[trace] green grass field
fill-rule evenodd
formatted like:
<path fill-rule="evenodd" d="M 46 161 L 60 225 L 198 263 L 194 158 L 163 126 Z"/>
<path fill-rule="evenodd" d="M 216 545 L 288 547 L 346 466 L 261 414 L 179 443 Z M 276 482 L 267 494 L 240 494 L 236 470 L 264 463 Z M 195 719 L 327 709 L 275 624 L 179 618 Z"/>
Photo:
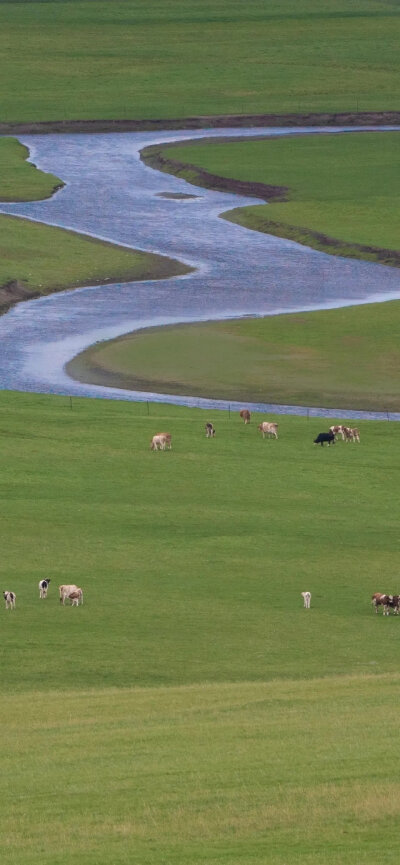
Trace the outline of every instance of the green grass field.
<path fill-rule="evenodd" d="M 346 249 L 344 243 L 399 251 L 400 223 L 399 219 L 400 203 L 398 188 L 394 180 L 400 173 L 399 132 L 386 133 L 365 133 L 346 135 L 302 136 L 279 139 L 244 141 L 214 141 L 161 148 L 161 153 L 171 161 L 170 167 L 174 172 L 174 163 L 179 162 L 179 174 L 191 180 L 192 165 L 219 177 L 285 188 L 287 200 L 239 208 L 226 212 L 225 218 L 256 230 L 287 237 L 314 247 L 333 253 L 374 259 L 373 250 Z M 324 237 L 334 240 L 327 247 Z M 187 171 L 181 169 L 182 163 L 189 166 Z"/>
<path fill-rule="evenodd" d="M 266 402 L 349 409 L 400 411 L 399 382 L 400 353 L 398 339 L 400 320 L 400 302 L 395 301 L 323 311 L 148 329 L 93 346 L 69 363 L 70 374 L 80 380 L 117 387 L 248 402 Z"/>
<path fill-rule="evenodd" d="M 190 268 L 169 258 L 126 248 L 96 240 L 87 236 L 18 218 L 1 215 L 0 268 L 0 311 L 6 310 L 11 303 L 22 298 L 85 285 L 145 279 L 164 278 L 188 272 Z M 53 175 L 40 171 L 27 161 L 29 154 L 28 149 L 13 138 L 2 138 L 0 142 L 0 201 L 34 200 L 48 197 L 64 183 Z M 16 282 L 20 284 L 9 291 L 3 287 Z"/>
<path fill-rule="evenodd" d="M 17 592 L 16 611 L 1 611 L 3 660 L 0 683 L 4 749 L 1 781 L 3 837 L 1 852 L 4 865 L 91 863 L 199 863 L 327 865 L 394 863 L 398 854 L 396 834 L 389 831 L 399 809 L 396 742 L 400 621 L 372 613 L 369 596 L 376 590 L 398 591 L 398 425 L 365 421 L 361 426 L 361 444 L 316 448 L 311 441 L 328 422 L 279 416 L 279 441 L 263 441 L 256 430 L 256 417 L 245 427 L 237 415 L 164 406 L 3 393 L 0 399 L 2 587 Z M 57 585 L 73 581 L 84 588 L 84 605 L 78 609 L 59 606 Z M 168 429 L 174 438 L 172 452 L 150 452 L 149 439 L 158 429 Z M 37 583 L 43 576 L 52 577 L 47 601 L 39 601 Z M 303 610 L 300 592 L 308 587 L 313 594 L 311 611 Z M 206 441 L 203 425 L 212 418 L 218 437 Z M 387 840 L 383 846 L 373 818 L 379 810 Z"/>
<path fill-rule="evenodd" d="M 177 118 L 203 114 L 326 111 L 384 110 L 397 108 L 398 78 L 399 7 L 395 0 L 356 0 L 350 6 L 346 0 L 282 0 L 249 0 L 202 0 L 196 4 L 173 0 L 166 3 L 134 0 L 36 2 L 1 2 L 0 7 L 0 71 L 2 80 L 7 82 L 0 99 L 0 114 L 3 120 L 14 121 L 113 118 Z"/>

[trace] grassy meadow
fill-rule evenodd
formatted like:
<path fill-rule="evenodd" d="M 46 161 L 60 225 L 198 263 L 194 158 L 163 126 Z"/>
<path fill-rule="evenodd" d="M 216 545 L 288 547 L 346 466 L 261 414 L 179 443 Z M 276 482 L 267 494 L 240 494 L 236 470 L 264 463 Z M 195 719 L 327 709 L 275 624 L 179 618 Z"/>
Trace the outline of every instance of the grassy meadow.
<path fill-rule="evenodd" d="M 395 0 L 356 0 L 350 5 L 344 0 L 269 0 L 268 5 L 262 0 L 202 0 L 196 3 L 131 0 L 66 0 L 18 2 L 0 2 L 0 75 L 7 84 L 0 96 L 0 115 L 4 121 L 46 121 L 70 119 L 178 118 L 196 115 L 278 112 L 388 110 L 397 108 L 399 57 L 399 8 Z"/>
<path fill-rule="evenodd" d="M 236 415 L 159 405 L 133 404 L 2 392 L 0 400 L 2 587 L 17 592 L 16 611 L 3 611 L 0 715 L 6 742 L 0 787 L 4 804 L 1 856 L 5 865 L 91 863 L 250 863 L 365 863 L 394 863 L 398 852 L 395 833 L 388 831 L 385 845 L 372 817 L 378 809 L 388 830 L 399 809 L 396 748 L 399 649 L 398 618 L 374 615 L 370 602 L 372 591 L 398 591 L 399 455 L 397 423 L 363 422 L 360 445 L 313 446 L 312 439 L 328 422 L 279 416 L 279 441 L 263 440 L 256 431 L 256 415 L 246 427 Z M 59 605 L 57 585 L 75 581 L 84 588 L 84 605 L 78 609 Z M 173 451 L 150 452 L 150 437 L 161 428 L 172 432 Z M 51 576 L 48 599 L 40 602 L 36 583 Z M 300 592 L 306 588 L 313 592 L 311 611 L 303 610 Z M 203 426 L 210 418 L 216 426 L 217 438 L 206 440 Z"/>
<path fill-rule="evenodd" d="M 78 286 L 145 279 L 164 278 L 190 271 L 187 266 L 169 258 L 126 248 L 94 239 L 84 235 L 19 218 L 0 215 L 1 234 L 0 249 L 0 312 L 6 310 L 12 301 Z M 0 201 L 36 200 L 48 197 L 64 183 L 53 175 L 39 170 L 27 160 L 29 154 L 28 149 L 13 138 L 1 138 L 0 143 Z M 11 292 L 4 288 L 9 284 L 13 287 Z"/>
<path fill-rule="evenodd" d="M 400 301 L 394 301 L 329 310 L 147 329 L 92 346 L 72 360 L 68 366 L 69 373 L 81 381 L 153 392 L 200 396 L 219 399 L 367 410 L 400 411 L 399 379 L 400 355 L 398 335 L 400 324 Z"/>
<path fill-rule="evenodd" d="M 173 173 L 174 163 L 179 162 L 179 174 L 191 180 L 193 165 L 213 175 L 253 183 L 259 183 L 282 188 L 286 201 L 271 200 L 268 204 L 243 207 L 226 212 L 223 217 L 252 229 L 286 237 L 332 253 L 374 259 L 373 247 L 399 252 L 400 223 L 399 218 L 400 206 L 399 190 L 394 180 L 400 173 L 399 132 L 311 136 L 295 136 L 284 139 L 212 141 L 160 148 Z M 357 246 L 372 247 L 361 251 Z M 354 244 L 355 249 L 345 247 Z"/>

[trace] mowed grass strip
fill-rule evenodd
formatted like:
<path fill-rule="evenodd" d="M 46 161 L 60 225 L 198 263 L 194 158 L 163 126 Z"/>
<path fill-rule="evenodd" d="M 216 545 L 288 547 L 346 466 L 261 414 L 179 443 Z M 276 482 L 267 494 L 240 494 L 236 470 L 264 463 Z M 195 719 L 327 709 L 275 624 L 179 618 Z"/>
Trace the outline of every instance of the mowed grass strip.
<path fill-rule="evenodd" d="M 67 365 L 71 375 L 83 381 L 154 392 L 256 402 L 393 411 L 400 411 L 399 382 L 400 354 L 398 337 L 400 322 L 400 302 L 395 301 L 323 311 L 148 329 L 91 347 Z"/>
<path fill-rule="evenodd" d="M 399 673 L 376 676 L 335 677 L 307 682 L 246 683 L 163 688 L 40 692 L 3 697 L 0 709 L 4 746 L 0 784 L 3 828 L 1 849 L 3 865 L 57 865 L 105 863 L 148 865 L 203 863 L 292 865 L 352 865 L 356 863 L 392 865 L 398 861 L 397 823 L 400 805 L 397 757 Z M 76 662 L 75 646 L 71 643 L 70 664 Z"/>
<path fill-rule="evenodd" d="M 34 2 L 1 2 L 0 7 L 0 74 L 5 83 L 0 100 L 0 116 L 7 121 L 44 121 L 71 119 L 176 118 L 207 114 L 324 111 L 388 110 L 397 108 L 399 53 L 399 8 L 393 0 L 357 0 L 350 6 L 342 0 L 302 0 L 301 6 L 294 0 L 249 0 L 205 0 L 196 4 L 173 0 L 163 4 L 156 0 L 114 0 L 110 2 Z"/>
<path fill-rule="evenodd" d="M 84 235 L 19 218 L 0 215 L 1 234 L 0 243 L 0 312 L 5 311 L 13 302 L 65 289 L 102 283 L 164 278 L 190 272 L 191 268 L 170 258 L 127 248 L 97 240 Z M 0 201 L 34 200 L 48 197 L 64 183 L 53 175 L 39 170 L 27 161 L 29 150 L 14 138 L 2 138 L 0 142 Z"/>
<path fill-rule="evenodd" d="M 376 591 L 399 593 L 398 524 L 399 426 L 391 422 L 365 422 L 360 425 L 361 443 L 316 448 L 312 441 L 332 421 L 279 416 L 279 441 L 263 439 L 256 429 L 257 417 L 247 426 L 235 415 L 169 406 L 72 399 L 31 395 L 2 393 L 0 403 L 1 469 L 0 501 L 1 589 L 17 593 L 16 611 L 1 609 L 3 658 L 0 692 L 167 685 L 209 682 L 290 679 L 399 670 L 399 619 L 373 614 L 370 597 Z M 57 586 L 73 582 L 84 589 L 84 604 L 78 608 L 59 605 Z M 151 435 L 164 429 L 172 433 L 172 451 L 151 452 Z M 39 601 L 38 580 L 51 577 L 48 599 Z M 313 593 L 311 610 L 304 611 L 300 593 L 307 589 Z M 205 439 L 204 421 L 215 423 L 216 439 Z"/>
<path fill-rule="evenodd" d="M 310 246 L 341 255 L 375 259 L 377 249 L 399 251 L 400 221 L 400 197 L 397 184 L 392 181 L 400 174 L 399 132 L 387 132 L 302 136 L 264 140 L 215 142 L 167 147 L 160 152 L 171 162 L 172 173 L 175 161 L 188 164 L 189 180 L 193 165 L 214 175 L 252 183 L 260 183 L 285 189 L 288 201 L 273 201 L 269 204 L 244 207 L 225 212 L 224 218 L 256 230 L 287 237 Z M 352 244 L 372 249 L 351 249 Z M 181 167 L 179 176 L 186 176 Z"/>

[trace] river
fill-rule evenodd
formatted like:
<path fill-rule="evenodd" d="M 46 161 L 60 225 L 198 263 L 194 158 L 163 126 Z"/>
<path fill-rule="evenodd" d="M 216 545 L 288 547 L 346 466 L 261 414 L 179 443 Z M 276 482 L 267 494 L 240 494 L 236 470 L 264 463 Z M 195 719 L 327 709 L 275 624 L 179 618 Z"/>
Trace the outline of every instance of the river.
<path fill-rule="evenodd" d="M 400 269 L 328 255 L 278 237 L 256 233 L 218 218 L 218 214 L 231 208 L 256 203 L 257 199 L 198 189 L 175 177 L 152 170 L 140 161 L 139 152 L 145 146 L 159 142 L 207 137 L 312 134 L 325 131 L 334 134 L 348 130 L 284 129 L 240 129 L 164 132 L 46 135 L 23 135 L 18 138 L 29 148 L 30 158 L 40 169 L 51 172 L 63 179 L 67 185 L 47 201 L 1 204 L 0 211 L 83 232 L 112 242 L 173 257 L 196 267 L 196 272 L 166 280 L 115 284 L 77 289 L 18 304 L 0 319 L 1 368 L 0 387 L 4 389 L 134 400 L 148 400 L 225 408 L 226 402 L 134 392 L 73 382 L 63 369 L 67 361 L 93 343 L 145 327 L 165 324 L 328 308 L 400 298 Z M 259 404 L 254 409 L 305 414 L 305 408 Z M 387 417 L 383 413 L 346 412 L 346 417 Z M 186 193 L 197 197 L 178 199 L 160 197 L 160 193 Z M 338 416 L 337 410 L 313 409 L 310 414 Z"/>

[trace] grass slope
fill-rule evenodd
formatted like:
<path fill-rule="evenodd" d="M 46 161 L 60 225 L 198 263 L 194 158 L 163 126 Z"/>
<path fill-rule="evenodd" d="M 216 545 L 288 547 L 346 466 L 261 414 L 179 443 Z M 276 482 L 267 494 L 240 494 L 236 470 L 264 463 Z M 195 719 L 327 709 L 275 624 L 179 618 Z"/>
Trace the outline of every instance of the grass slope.
<path fill-rule="evenodd" d="M 400 303 L 396 301 L 330 310 L 248 319 L 154 328 L 127 335 L 119 339 L 95 345 L 79 355 L 69 365 L 69 373 L 80 380 L 120 387 L 166 393 L 255 402 L 396 411 L 400 410 L 399 383 L 400 354 L 398 337 L 400 322 Z"/>
<path fill-rule="evenodd" d="M 126 248 L 113 244 L 99 241 L 84 235 L 17 218 L 1 215 L 0 220 L 1 233 L 0 248 L 0 312 L 4 312 L 15 302 L 55 291 L 79 286 L 112 282 L 164 278 L 189 272 L 190 268 L 169 258 Z M 13 138 L 2 138 L 0 142 L 0 200 L 34 200 L 48 197 L 64 183 L 51 174 L 37 170 L 35 166 L 26 161 L 29 155 L 28 149 Z"/>
<path fill-rule="evenodd" d="M 5 743 L 0 784 L 2 825 L 1 860 L 4 865 L 109 865 L 186 865 L 191 862 L 231 865 L 317 865 L 394 864 L 399 856 L 396 833 L 392 831 L 399 809 L 396 742 L 399 686 L 399 620 L 372 614 L 369 597 L 374 590 L 398 591 L 399 455 L 397 424 L 363 423 L 360 445 L 313 448 L 312 439 L 326 421 L 279 417 L 280 441 L 262 441 L 252 423 L 245 427 L 237 416 L 160 405 L 132 404 L 1 392 L 0 402 L 2 587 L 17 592 L 17 609 L 2 612 L 2 663 L 0 716 Z M 83 607 L 59 607 L 56 584 L 72 581 L 84 586 Z M 173 432 L 172 452 L 150 452 L 149 437 L 160 428 Z M 37 581 L 44 576 L 52 577 L 47 601 L 38 599 Z M 302 609 L 300 591 L 308 587 L 314 594 L 310 612 Z M 217 438 L 206 441 L 203 426 L 209 417 L 216 424 Z"/>
<path fill-rule="evenodd" d="M 2 645 L 5 659 L 0 682 L 0 692 L 105 687 L 300 678 L 398 669 L 398 620 L 374 616 L 369 602 L 372 591 L 398 592 L 399 455 L 397 423 L 363 423 L 360 446 L 339 443 L 331 449 L 312 446 L 313 438 L 330 423 L 293 417 L 279 418 L 279 441 L 262 440 L 254 422 L 245 427 L 237 415 L 155 405 L 133 404 L 73 399 L 50 397 L 2 393 L 0 407 L 1 460 L 0 531 L 2 554 L 2 590 L 11 589 L 18 595 L 15 615 L 3 611 Z M 56 587 L 63 582 L 83 585 L 86 603 L 78 609 L 59 606 Z M 161 428 L 173 433 L 173 451 L 150 452 L 150 437 Z M 313 592 L 312 617 L 305 617 L 299 593 L 306 588 Z M 48 601 L 39 602 L 37 582 L 48 575 L 52 581 Z M 215 440 L 205 439 L 204 422 L 213 419 L 218 433 Z"/>
<path fill-rule="evenodd" d="M 367 676 L 298 682 L 248 683 L 164 688 L 70 691 L 3 696 L 0 709 L 4 747 L 0 785 L 2 826 L 2 865 L 110 865 L 187 865 L 192 862 L 204 865 L 315 865 L 394 864 L 398 862 L 398 842 L 393 827 L 399 816 L 399 784 L 396 770 L 398 761 L 393 745 L 398 734 L 399 673 Z M 376 812 L 380 815 L 380 833 L 376 827 Z M 71 662 L 77 657 L 71 644 Z"/>
<path fill-rule="evenodd" d="M 400 203 L 398 190 L 392 179 L 400 173 L 399 132 L 386 133 L 365 133 L 346 135 L 300 136 L 281 139 L 242 141 L 220 141 L 159 148 L 162 157 L 166 159 L 166 169 L 192 180 L 193 166 L 212 175 L 208 185 L 218 185 L 218 176 L 257 185 L 252 194 L 263 195 L 257 188 L 258 183 L 281 191 L 286 201 L 274 200 L 273 193 L 269 204 L 234 209 L 224 214 L 225 218 L 256 230 L 287 237 L 310 246 L 337 254 L 382 261 L 399 265 Z M 397 256 L 390 256 L 389 250 L 397 251 Z M 193 178 L 201 183 L 201 176 Z M 203 182 L 207 186 L 207 174 Z M 266 188 L 265 197 L 270 198 Z"/>
<path fill-rule="evenodd" d="M 0 111 L 1 119 L 12 121 L 114 118 L 162 118 L 227 113 L 383 110 L 397 108 L 399 56 L 399 8 L 395 0 L 356 0 L 350 5 L 344 0 L 302 0 L 301 5 L 293 0 L 249 0 L 205 0 L 195 4 L 138 0 L 42 2 L 1 2 L 0 7 L 0 75 L 7 84 L 1 92 Z"/>

